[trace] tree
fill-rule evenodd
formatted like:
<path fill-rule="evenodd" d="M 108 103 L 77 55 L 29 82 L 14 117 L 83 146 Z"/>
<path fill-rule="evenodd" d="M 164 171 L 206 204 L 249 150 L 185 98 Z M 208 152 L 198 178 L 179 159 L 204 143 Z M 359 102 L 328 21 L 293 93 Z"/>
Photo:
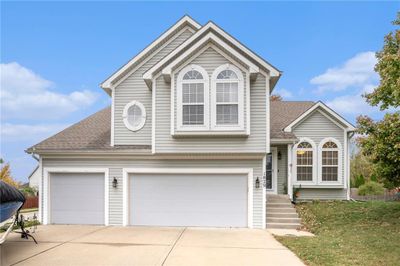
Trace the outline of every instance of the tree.
<path fill-rule="evenodd" d="M 373 168 L 373 172 L 379 179 L 384 181 L 388 187 L 399 186 L 400 184 L 400 112 L 396 112 L 392 114 L 387 113 L 381 121 L 375 122 L 370 118 L 366 116 L 360 116 L 358 119 L 358 133 L 362 134 L 362 136 L 358 138 L 358 142 L 364 154 L 370 157 L 374 164 Z"/>
<path fill-rule="evenodd" d="M 19 183 L 13 180 L 12 176 L 11 175 L 10 167 L 9 162 L 1 167 L 0 174 L 0 180 L 13 186 L 17 188 L 19 187 Z"/>
<path fill-rule="evenodd" d="M 368 102 L 373 106 L 378 106 L 379 104 L 381 110 L 385 110 L 391 106 L 396 107 L 400 107 L 400 31 L 398 28 L 395 32 L 391 32 L 385 36 L 384 45 L 382 50 L 376 53 L 376 55 L 378 62 L 375 67 L 375 71 L 379 73 L 380 77 L 380 84 L 372 93 L 364 95 Z M 400 27 L 400 12 L 397 13 L 397 19 L 393 23 L 393 24 Z"/>
<path fill-rule="evenodd" d="M 400 186 L 400 111 L 396 111 L 392 113 L 387 113 L 381 121 L 374 121 L 370 118 L 366 116 L 361 116 L 357 118 L 358 133 L 362 135 L 358 139 L 358 143 L 364 155 L 369 156 L 374 164 L 373 169 L 373 174 L 380 180 L 384 181 L 387 187 Z M 375 69 L 380 76 L 380 84 L 372 93 L 365 95 L 367 102 L 373 106 L 379 106 L 382 111 L 391 107 L 396 108 L 400 106 L 400 31 L 398 28 L 396 31 L 385 36 L 383 48 L 376 55 L 378 60 Z M 392 23 L 395 25 L 400 25 L 400 12 L 397 12 L 397 19 Z"/>
<path fill-rule="evenodd" d="M 357 180 L 361 176 L 366 179 L 371 181 L 372 175 L 373 165 L 370 158 L 360 151 L 357 151 L 356 153 L 351 156 L 350 167 L 350 176 L 354 184 L 355 184 Z"/>
<path fill-rule="evenodd" d="M 282 96 L 281 96 L 278 94 L 274 94 L 270 96 L 270 101 L 282 101 L 283 100 Z"/>

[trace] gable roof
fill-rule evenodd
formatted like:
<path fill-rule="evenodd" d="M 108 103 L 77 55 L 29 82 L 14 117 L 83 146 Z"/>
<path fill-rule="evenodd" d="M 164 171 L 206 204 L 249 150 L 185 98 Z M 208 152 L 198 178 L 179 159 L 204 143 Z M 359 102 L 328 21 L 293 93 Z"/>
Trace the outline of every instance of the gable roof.
<path fill-rule="evenodd" d="M 27 149 L 27 153 L 56 152 L 99 152 L 104 151 L 108 152 L 117 151 L 135 151 L 140 152 L 147 151 L 151 152 L 151 146 L 147 145 L 118 145 L 110 146 L 111 116 L 111 108 L 107 107 L 56 134 L 53 136 Z M 293 140 L 297 138 L 292 132 L 284 132 L 283 129 L 300 116 L 316 104 L 310 101 L 305 102 L 283 101 L 272 101 L 270 106 L 271 114 L 270 118 L 271 124 L 271 139 L 282 139 Z"/>
<path fill-rule="evenodd" d="M 270 135 L 271 139 L 296 139 L 296 137 L 293 133 L 284 131 L 284 128 L 288 126 L 292 122 L 313 106 L 315 103 L 311 101 L 270 101 L 270 126 L 271 124 Z"/>
<path fill-rule="evenodd" d="M 316 103 L 302 114 L 285 127 L 284 130 L 286 132 L 291 132 L 293 127 L 295 126 L 306 118 L 315 111 L 319 109 L 323 111 L 324 112 L 320 112 L 338 126 L 348 131 L 354 131 L 355 127 L 349 122 L 321 101 L 319 101 Z"/>
<path fill-rule="evenodd" d="M 190 16 L 186 15 L 177 22 L 162 34 L 154 41 L 125 64 L 99 85 L 109 94 L 111 94 L 111 90 L 112 84 L 128 73 L 134 66 L 141 62 L 144 58 L 150 54 L 164 43 L 168 39 L 184 27 L 189 26 L 194 29 L 197 30 L 201 28 L 201 25 L 194 20 Z"/>
<path fill-rule="evenodd" d="M 111 133 L 111 108 L 107 107 L 56 134 L 33 146 L 27 149 L 28 153 L 34 153 L 38 151 L 86 151 L 119 150 L 123 149 L 128 150 L 150 150 L 151 147 L 147 145 L 136 145 L 110 146 Z"/>
<path fill-rule="evenodd" d="M 223 30 L 210 20 L 206 25 L 205 25 L 173 51 L 165 57 L 144 73 L 143 77 L 147 84 L 151 84 L 151 82 L 155 75 L 159 72 L 165 67 L 172 63 L 175 58 L 181 54 L 186 52 L 191 47 L 196 45 L 200 47 L 199 42 L 203 42 L 207 41 L 210 37 L 211 32 L 214 39 L 219 38 L 221 42 L 225 42 L 226 47 L 230 47 L 236 50 L 236 52 L 241 54 L 246 57 L 256 65 L 269 73 L 271 77 L 272 82 L 271 87 L 275 85 L 282 73 L 277 68 L 273 66 L 261 57 L 256 54 L 237 40 Z M 208 33 L 209 37 L 204 39 L 203 37 L 207 35 Z"/>

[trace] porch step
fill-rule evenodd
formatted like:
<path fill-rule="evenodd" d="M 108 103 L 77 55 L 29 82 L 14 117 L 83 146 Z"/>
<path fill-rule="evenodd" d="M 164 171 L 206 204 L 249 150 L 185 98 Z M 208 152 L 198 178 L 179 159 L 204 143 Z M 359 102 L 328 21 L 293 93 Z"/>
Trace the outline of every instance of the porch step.
<path fill-rule="evenodd" d="M 297 213 L 295 209 L 295 208 L 292 207 L 284 208 L 279 207 L 277 208 L 270 207 L 267 205 L 266 213 Z"/>
<path fill-rule="evenodd" d="M 298 223 L 267 223 L 267 228 L 282 229 L 298 229 L 301 225 Z"/>
<path fill-rule="evenodd" d="M 271 203 L 267 202 L 266 206 L 268 207 L 266 208 L 293 208 L 293 206 L 291 202 L 281 203 Z"/>
<path fill-rule="evenodd" d="M 282 218 L 283 217 L 275 218 L 276 217 L 272 218 L 268 217 L 266 221 L 267 221 L 267 224 L 274 223 L 291 224 L 300 224 L 301 220 L 300 218 L 284 218 L 286 217 Z"/>
<path fill-rule="evenodd" d="M 266 213 L 267 218 L 298 218 L 298 214 L 295 212 L 283 213 L 285 212 L 279 212 L 273 213 L 275 212 L 268 212 L 267 210 L 267 215 Z"/>

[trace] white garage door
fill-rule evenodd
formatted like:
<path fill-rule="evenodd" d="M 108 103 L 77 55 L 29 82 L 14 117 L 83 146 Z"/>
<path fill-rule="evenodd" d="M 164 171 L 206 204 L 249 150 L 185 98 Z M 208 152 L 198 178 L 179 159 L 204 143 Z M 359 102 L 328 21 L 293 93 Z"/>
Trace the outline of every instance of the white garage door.
<path fill-rule="evenodd" d="M 247 213 L 248 203 L 248 197 L 247 192 L 248 180 L 247 175 L 229 175 L 203 174 L 199 175 L 189 174 L 135 174 L 130 177 L 130 214 L 129 216 L 131 225 L 174 226 L 201 226 L 224 227 L 247 227 L 248 217 Z"/>
<path fill-rule="evenodd" d="M 50 223 L 57 224 L 104 224 L 105 218 L 105 201 L 104 174 L 100 173 L 55 173 L 50 175 Z"/>

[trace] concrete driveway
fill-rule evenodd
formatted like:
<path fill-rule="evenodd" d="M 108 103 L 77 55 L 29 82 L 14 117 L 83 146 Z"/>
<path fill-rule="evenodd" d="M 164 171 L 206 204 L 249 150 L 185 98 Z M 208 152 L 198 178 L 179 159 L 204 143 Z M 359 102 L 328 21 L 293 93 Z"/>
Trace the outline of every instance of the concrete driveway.
<path fill-rule="evenodd" d="M 250 265 L 254 266 L 261 265 L 304 265 L 301 261 L 290 251 L 274 239 L 272 235 L 265 230 L 237 229 L 193 228 L 147 227 L 119 227 L 60 225 L 50 225 L 48 226 L 39 226 L 35 234 L 34 234 L 40 244 L 36 245 L 33 241 L 20 239 L 19 235 L 12 233 L 1 247 L 1 254 L 2 265 L 90 265 L 186 265 Z"/>

